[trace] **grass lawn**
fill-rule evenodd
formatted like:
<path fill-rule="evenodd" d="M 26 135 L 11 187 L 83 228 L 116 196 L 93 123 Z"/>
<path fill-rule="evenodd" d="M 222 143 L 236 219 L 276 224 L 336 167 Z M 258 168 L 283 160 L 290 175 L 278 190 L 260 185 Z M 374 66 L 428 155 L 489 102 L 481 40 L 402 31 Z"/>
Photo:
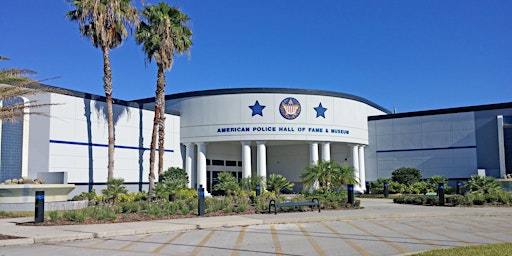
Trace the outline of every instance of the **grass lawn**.
<path fill-rule="evenodd" d="M 416 254 L 411 255 L 418 256 L 451 256 L 449 255 L 457 256 L 464 255 L 479 256 L 500 255 L 498 256 L 512 255 L 512 243 L 503 243 L 501 244 L 484 245 L 476 246 L 469 246 L 461 247 L 446 249 L 434 250 L 420 253 Z"/>

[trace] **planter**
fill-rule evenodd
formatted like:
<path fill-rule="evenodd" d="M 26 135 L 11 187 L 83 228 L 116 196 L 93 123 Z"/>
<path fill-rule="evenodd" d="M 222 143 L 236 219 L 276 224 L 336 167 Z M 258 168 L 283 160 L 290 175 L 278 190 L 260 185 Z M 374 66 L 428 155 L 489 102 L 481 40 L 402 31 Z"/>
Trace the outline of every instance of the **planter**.
<path fill-rule="evenodd" d="M 35 203 L 35 191 L 45 191 L 45 202 L 52 202 L 67 201 L 68 195 L 76 186 L 72 184 L 14 184 L 12 185 L 0 185 L 0 203 Z"/>
<path fill-rule="evenodd" d="M 503 187 L 505 191 L 512 191 L 512 180 L 510 179 L 496 179 L 497 182 Z"/>

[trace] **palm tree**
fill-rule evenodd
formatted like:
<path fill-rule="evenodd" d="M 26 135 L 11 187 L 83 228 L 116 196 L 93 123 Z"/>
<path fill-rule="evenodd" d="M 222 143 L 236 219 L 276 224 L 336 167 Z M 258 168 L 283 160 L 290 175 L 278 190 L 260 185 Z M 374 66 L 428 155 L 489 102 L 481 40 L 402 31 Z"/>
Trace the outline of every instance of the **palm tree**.
<path fill-rule="evenodd" d="M 338 187 L 343 186 L 347 184 L 358 184 L 359 182 L 355 176 L 354 175 L 354 168 L 345 164 L 340 165 L 340 164 L 335 163 L 333 173 L 332 184 L 334 187 Z"/>
<path fill-rule="evenodd" d="M 138 11 L 132 4 L 130 0 L 68 0 L 76 9 L 68 12 L 66 15 L 70 20 L 78 22 L 80 31 L 83 36 L 91 40 L 94 47 L 101 49 L 103 53 L 104 67 L 103 66 L 104 75 L 103 80 L 107 106 L 108 130 L 108 179 L 113 179 L 114 163 L 114 145 L 115 139 L 112 100 L 112 77 L 109 53 L 109 50 L 121 45 L 123 41 L 128 35 L 128 30 L 134 27 L 138 24 Z"/>
<path fill-rule="evenodd" d="M 41 86 L 38 81 L 32 80 L 27 76 L 37 74 L 34 72 L 26 69 L 14 68 L 0 69 L 0 84 L 5 85 L 6 86 L 0 86 L 0 102 L 5 103 L 5 102 L 15 98 L 47 92 L 53 92 L 64 93 L 64 90 L 46 86 Z M 43 115 L 45 113 L 33 111 L 33 109 L 40 107 L 52 105 L 54 104 L 40 104 L 32 100 L 31 101 L 19 102 L 13 102 L 10 104 L 0 104 L 0 120 L 5 121 L 16 121 L 20 119 L 25 115 L 30 114 L 39 114 Z M 10 59 L 0 55 L 0 60 L 8 60 Z"/>
<path fill-rule="evenodd" d="M 483 194 L 496 193 L 504 190 L 500 183 L 498 183 L 494 177 L 486 176 L 472 175 L 470 179 L 466 182 L 465 186 L 468 191 L 472 193 L 481 193 Z"/>
<path fill-rule="evenodd" d="M 141 22 L 136 33 L 136 43 L 142 44 L 142 48 L 146 55 L 146 60 L 150 62 L 153 58 L 158 66 L 157 79 L 157 86 L 155 100 L 155 113 L 152 138 L 150 148 L 150 175 L 149 173 L 150 191 L 153 187 L 155 178 L 154 169 L 157 131 L 158 131 L 158 137 L 159 159 L 158 172 L 160 175 L 163 171 L 164 140 L 165 134 L 165 89 L 166 83 L 165 72 L 172 68 L 175 53 L 182 54 L 186 52 L 189 54 L 189 50 L 192 45 L 192 31 L 186 24 L 189 20 L 188 16 L 175 7 L 171 7 L 166 3 L 162 2 L 157 5 L 146 6 L 141 14 L 146 20 Z"/>
<path fill-rule="evenodd" d="M 340 186 L 346 184 L 352 184 L 357 183 L 353 173 L 353 168 L 345 165 L 341 165 L 334 161 L 320 161 L 315 164 L 310 164 L 306 167 L 304 172 L 299 176 L 302 180 L 305 189 L 314 188 L 317 184 L 319 189 L 325 193 L 333 191 L 335 187 Z"/>
<path fill-rule="evenodd" d="M 279 174 L 270 174 L 267 180 L 267 189 L 270 191 L 276 192 L 277 195 L 280 195 L 282 191 L 291 191 L 293 188 L 295 184 L 294 183 L 290 183 L 285 177 Z"/>

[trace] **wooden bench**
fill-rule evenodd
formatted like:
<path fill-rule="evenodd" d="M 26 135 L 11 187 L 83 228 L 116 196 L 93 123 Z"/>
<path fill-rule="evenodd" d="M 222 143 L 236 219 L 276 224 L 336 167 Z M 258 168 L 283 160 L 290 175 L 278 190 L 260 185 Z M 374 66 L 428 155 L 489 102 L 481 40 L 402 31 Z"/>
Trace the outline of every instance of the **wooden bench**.
<path fill-rule="evenodd" d="M 320 206 L 318 198 L 313 198 L 311 202 L 284 202 L 276 203 L 276 201 L 274 200 L 270 200 L 268 213 L 272 213 L 271 212 L 272 207 L 274 207 L 274 214 L 277 214 L 277 208 L 280 207 L 293 207 L 306 206 L 310 206 L 312 209 L 313 210 L 315 205 L 318 209 L 318 212 L 320 212 Z"/>

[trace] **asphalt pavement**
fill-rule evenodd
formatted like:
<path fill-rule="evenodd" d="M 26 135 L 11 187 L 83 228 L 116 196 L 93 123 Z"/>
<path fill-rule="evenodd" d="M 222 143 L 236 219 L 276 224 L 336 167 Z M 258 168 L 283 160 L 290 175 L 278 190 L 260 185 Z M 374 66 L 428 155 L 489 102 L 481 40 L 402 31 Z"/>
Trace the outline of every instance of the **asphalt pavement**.
<path fill-rule="evenodd" d="M 284 224 L 352 220 L 366 220 L 384 218 L 444 217 L 456 219 L 463 216 L 512 216 L 512 208 L 504 207 L 444 207 L 407 205 L 395 204 L 389 199 L 361 199 L 361 205 L 364 209 L 353 209 L 347 210 L 298 212 L 271 214 L 258 214 L 210 217 L 199 217 L 183 219 L 162 220 L 108 224 L 73 225 L 57 226 L 28 226 L 16 225 L 16 223 L 33 221 L 33 218 L 22 218 L 0 219 L 0 234 L 21 237 L 17 239 L 0 240 L 0 246 L 8 246 L 56 243 L 67 241 L 101 238 L 112 238 L 117 237 L 182 231 L 232 227 L 240 227 L 252 225 Z"/>

